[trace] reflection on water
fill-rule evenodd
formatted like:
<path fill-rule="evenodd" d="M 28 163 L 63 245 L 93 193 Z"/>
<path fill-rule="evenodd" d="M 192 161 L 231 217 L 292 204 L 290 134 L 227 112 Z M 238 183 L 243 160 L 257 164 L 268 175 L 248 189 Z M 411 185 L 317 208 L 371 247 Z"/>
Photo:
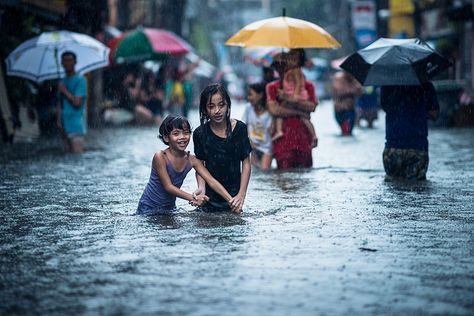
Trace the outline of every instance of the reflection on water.
<path fill-rule="evenodd" d="M 2 164 L 0 189 L 2 216 L 0 220 L 0 314 L 106 314 L 226 315 L 411 314 L 470 314 L 474 284 L 471 274 L 474 268 L 472 234 L 474 228 L 472 200 L 474 185 L 474 147 L 472 130 L 433 130 L 430 135 L 430 168 L 426 182 L 386 181 L 382 167 L 383 128 L 356 130 L 353 138 L 340 138 L 329 107 L 323 105 L 314 118 L 320 139 L 319 147 L 313 151 L 315 168 L 286 172 L 253 170 L 243 214 L 197 212 L 184 201 L 178 200 L 178 211 L 171 215 L 133 216 L 147 179 L 153 152 L 165 147 L 156 140 L 156 130 L 152 128 L 129 128 L 93 130 L 88 137 L 89 151 L 79 156 L 65 156 L 60 153 L 58 140 L 44 140 L 39 144 L 10 150 L 0 149 Z M 196 187 L 192 171 L 182 188 L 190 193 Z"/>
<path fill-rule="evenodd" d="M 267 180 L 270 181 L 271 185 L 275 186 L 275 188 L 279 188 L 283 193 L 289 193 L 293 192 L 298 191 L 306 187 L 310 184 L 311 170 L 300 169 L 293 170 L 284 172 L 276 170 L 270 173 Z"/>
<path fill-rule="evenodd" d="M 157 225 L 158 230 L 159 229 L 176 229 L 180 228 L 180 224 L 178 219 L 173 215 L 169 215 L 164 215 L 146 216 L 147 221 L 151 224 L 153 225 Z"/>
<path fill-rule="evenodd" d="M 232 227 L 236 225 L 245 225 L 246 223 L 245 219 L 240 215 L 232 213 L 208 212 L 198 211 L 193 218 L 195 224 L 197 228 L 208 228 L 206 229 L 219 228 Z"/>

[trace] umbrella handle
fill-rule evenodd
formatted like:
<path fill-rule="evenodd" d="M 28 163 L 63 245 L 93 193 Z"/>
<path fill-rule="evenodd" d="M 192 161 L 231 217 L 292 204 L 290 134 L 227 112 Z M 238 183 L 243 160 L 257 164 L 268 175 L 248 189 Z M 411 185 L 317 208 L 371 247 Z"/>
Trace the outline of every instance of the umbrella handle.
<path fill-rule="evenodd" d="M 58 78 L 59 80 L 60 72 L 59 67 L 58 54 L 58 50 L 56 46 L 54 49 L 54 54 L 55 62 L 57 69 Z"/>
<path fill-rule="evenodd" d="M 58 83 L 60 79 L 60 73 L 58 57 L 58 49 L 56 45 L 54 48 L 54 55 L 56 67 L 57 69 L 57 71 Z M 62 102 L 60 100 L 60 93 L 58 89 L 56 89 L 57 91 L 57 98 L 58 102 Z"/>

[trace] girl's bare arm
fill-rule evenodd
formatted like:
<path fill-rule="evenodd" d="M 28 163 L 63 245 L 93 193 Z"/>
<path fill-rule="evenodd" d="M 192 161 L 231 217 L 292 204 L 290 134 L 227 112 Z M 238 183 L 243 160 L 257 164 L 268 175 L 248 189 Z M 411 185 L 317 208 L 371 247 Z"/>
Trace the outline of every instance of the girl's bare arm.
<path fill-rule="evenodd" d="M 193 195 L 186 192 L 177 187 L 172 183 L 166 168 L 166 160 L 162 152 L 156 152 L 153 158 L 153 164 L 160 180 L 165 190 L 169 193 L 175 196 L 191 202 L 195 200 Z"/>
<path fill-rule="evenodd" d="M 242 210 L 245 199 L 249 181 L 250 180 L 251 168 L 250 156 L 247 156 L 242 162 L 241 182 L 239 191 L 237 195 L 231 199 L 230 204 L 233 211 L 240 213 Z"/>

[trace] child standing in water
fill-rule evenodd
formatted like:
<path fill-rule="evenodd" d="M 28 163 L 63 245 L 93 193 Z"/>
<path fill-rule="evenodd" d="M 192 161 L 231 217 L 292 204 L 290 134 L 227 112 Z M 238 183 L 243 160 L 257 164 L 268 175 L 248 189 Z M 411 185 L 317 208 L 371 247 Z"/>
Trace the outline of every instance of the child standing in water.
<path fill-rule="evenodd" d="M 223 185 L 233 197 L 228 204 L 201 176 L 197 175 L 198 189 L 195 193 L 200 195 L 205 194 L 209 197 L 209 201 L 202 207 L 204 211 L 221 211 L 230 210 L 240 213 L 244 203 L 251 172 L 251 165 L 249 156 L 251 149 L 246 123 L 230 118 L 231 100 L 225 88 L 219 84 L 213 84 L 206 87 L 202 92 L 200 98 L 200 120 L 201 124 L 195 131 L 193 138 L 196 157 L 203 161 L 212 176 Z"/>
<path fill-rule="evenodd" d="M 159 137 L 169 148 L 155 153 L 153 159 L 151 173 L 149 181 L 140 199 L 136 214 L 151 215 L 162 213 L 168 213 L 172 211 L 176 208 L 176 196 L 188 201 L 195 206 L 200 206 L 206 202 L 209 198 L 203 194 L 198 195 L 185 192 L 180 189 L 187 174 L 192 168 L 217 192 L 224 201 L 231 201 L 232 198 L 223 186 L 212 177 L 199 159 L 185 151 L 191 137 L 191 128 L 187 119 L 181 116 L 169 115 L 165 119 L 161 124 L 159 131 Z"/>
<path fill-rule="evenodd" d="M 305 88 L 305 77 L 301 69 L 305 61 L 305 54 L 303 49 L 293 49 L 287 55 L 287 64 L 288 70 L 286 71 L 282 81 L 283 93 L 289 98 L 298 101 L 306 101 L 310 99 L 307 91 Z M 317 147 L 318 140 L 315 129 L 310 119 L 302 118 L 302 120 L 310 133 L 313 140 L 313 147 Z M 277 140 L 283 136 L 283 118 L 275 118 L 275 132 L 272 140 Z"/>
<path fill-rule="evenodd" d="M 273 118 L 266 108 L 266 102 L 265 83 L 254 83 L 249 86 L 248 95 L 248 99 L 249 103 L 246 108 L 244 113 L 243 120 L 247 125 L 250 140 L 252 149 L 251 160 L 252 164 L 258 166 L 263 170 L 267 170 L 270 168 L 272 160 L 272 144 L 271 133 L 273 126 Z"/>

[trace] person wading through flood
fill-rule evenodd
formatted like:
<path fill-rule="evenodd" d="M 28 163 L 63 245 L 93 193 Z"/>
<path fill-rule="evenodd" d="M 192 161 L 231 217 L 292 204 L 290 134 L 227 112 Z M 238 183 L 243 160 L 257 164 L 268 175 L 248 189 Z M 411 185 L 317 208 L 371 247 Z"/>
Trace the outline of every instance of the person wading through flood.
<path fill-rule="evenodd" d="M 251 172 L 250 153 L 252 149 L 250 143 L 246 124 L 230 117 L 231 105 L 231 99 L 224 87 L 220 84 L 213 84 L 206 87 L 202 92 L 200 98 L 200 119 L 201 125 L 195 130 L 193 138 L 196 157 L 204 162 L 206 167 L 214 178 L 222 184 L 233 197 L 229 203 L 220 197 L 201 177 L 197 175 L 198 189 L 195 194 L 206 194 L 210 200 L 201 208 L 205 211 L 226 211 L 230 210 L 240 213 L 244 204 Z"/>
<path fill-rule="evenodd" d="M 273 155 L 277 162 L 278 169 L 301 168 L 308 168 L 312 167 L 312 159 L 313 137 L 305 124 L 303 119 L 310 119 L 310 112 L 314 112 L 318 103 L 315 93 L 314 85 L 309 80 L 304 80 L 304 88 L 308 95 L 307 100 L 295 99 L 285 94 L 283 90 L 283 84 L 282 80 L 287 69 L 287 54 L 282 53 L 274 57 L 272 65 L 279 74 L 281 78 L 266 85 L 267 103 L 268 110 L 273 116 L 283 118 L 283 136 L 273 141 Z"/>
<path fill-rule="evenodd" d="M 62 52 L 61 59 L 61 63 L 66 73 L 66 77 L 61 79 L 58 84 L 59 100 L 57 107 L 57 124 L 62 136 L 64 148 L 65 152 L 80 153 L 84 152 L 84 138 L 87 131 L 86 122 L 86 112 L 85 101 L 87 98 L 87 86 L 85 77 L 76 73 L 75 68 L 77 60 L 76 54 L 70 51 Z"/>
<path fill-rule="evenodd" d="M 154 154 L 150 176 L 148 183 L 140 199 L 137 209 L 137 214 L 144 215 L 154 215 L 162 213 L 168 213 L 176 210 L 176 206 L 175 202 L 177 197 L 187 200 L 192 206 L 200 206 L 210 199 L 204 195 L 189 194 L 180 189 L 186 176 L 193 167 L 199 175 L 203 177 L 210 186 L 225 200 L 230 202 L 232 198 L 222 185 L 212 177 L 199 159 L 189 153 L 186 149 L 191 138 L 191 128 L 187 119 L 181 116 L 168 115 L 159 127 L 159 138 L 169 147 L 164 150 L 159 151 Z"/>
<path fill-rule="evenodd" d="M 429 162 L 428 149 L 428 119 L 435 120 L 439 117 L 439 105 L 434 87 L 431 82 L 426 82 L 421 85 L 405 86 L 382 86 L 381 91 L 381 107 L 386 113 L 386 139 L 385 148 L 383 152 L 383 162 L 385 171 L 388 177 L 395 177 L 413 180 L 425 180 Z"/>

